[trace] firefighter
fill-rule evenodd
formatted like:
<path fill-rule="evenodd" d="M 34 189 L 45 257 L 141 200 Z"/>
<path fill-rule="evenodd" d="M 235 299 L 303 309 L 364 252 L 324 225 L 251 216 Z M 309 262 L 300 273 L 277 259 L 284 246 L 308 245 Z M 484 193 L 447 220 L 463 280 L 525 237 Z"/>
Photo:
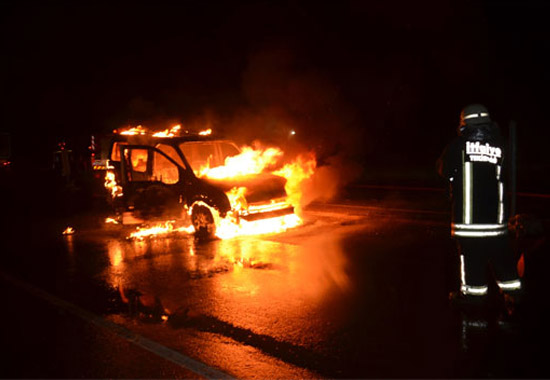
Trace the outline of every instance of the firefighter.
<path fill-rule="evenodd" d="M 471 104 L 461 111 L 458 135 L 445 149 L 437 162 L 437 169 L 440 176 L 449 181 L 452 206 L 451 234 L 457 243 L 460 257 L 460 291 L 451 293 L 450 298 L 453 303 L 476 303 L 485 299 L 488 292 L 487 265 L 490 265 L 498 286 L 504 295 L 507 305 L 513 304 L 517 299 L 521 291 L 521 286 L 509 241 L 507 216 L 505 179 L 506 151 L 499 128 L 490 118 L 487 108 L 479 104 Z"/>

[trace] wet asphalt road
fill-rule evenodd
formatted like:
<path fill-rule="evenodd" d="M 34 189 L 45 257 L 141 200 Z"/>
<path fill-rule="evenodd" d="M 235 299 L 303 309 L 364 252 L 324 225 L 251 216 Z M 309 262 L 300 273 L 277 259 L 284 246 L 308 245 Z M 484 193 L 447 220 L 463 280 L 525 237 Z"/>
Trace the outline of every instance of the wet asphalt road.
<path fill-rule="evenodd" d="M 278 235 L 199 242 L 185 233 L 161 239 L 137 241 L 125 239 L 130 230 L 102 223 L 103 215 L 89 214 L 18 223 L 8 228 L 3 251 L 2 282 L 5 305 L 1 324 L 5 360 L 1 377 L 199 377 L 282 378 L 326 377 L 333 378 L 399 377 L 549 377 L 546 358 L 548 308 L 540 296 L 546 294 L 543 268 L 549 258 L 539 256 L 529 272 L 536 291 L 531 292 L 526 320 L 501 326 L 465 327 L 459 315 L 450 310 L 445 296 L 454 283 L 453 244 L 448 237 L 447 215 L 441 194 L 421 192 L 413 198 L 397 194 L 380 196 L 362 190 L 337 203 L 312 205 L 305 211 L 303 227 Z M 68 223 L 76 228 L 78 233 L 67 238 L 60 234 Z"/>

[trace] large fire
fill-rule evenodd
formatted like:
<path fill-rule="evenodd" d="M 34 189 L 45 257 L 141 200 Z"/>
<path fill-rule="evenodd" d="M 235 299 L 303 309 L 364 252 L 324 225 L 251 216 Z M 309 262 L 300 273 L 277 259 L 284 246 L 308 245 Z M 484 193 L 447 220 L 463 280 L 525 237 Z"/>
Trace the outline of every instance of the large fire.
<path fill-rule="evenodd" d="M 247 187 L 235 187 L 226 192 L 233 211 L 226 218 L 221 218 L 216 210 L 210 207 L 216 223 L 216 236 L 223 239 L 246 235 L 251 235 L 283 232 L 300 225 L 302 221 L 298 215 L 301 211 L 302 183 L 313 175 L 316 167 L 316 161 L 313 154 L 301 155 L 289 163 L 275 170 L 284 153 L 278 148 L 255 149 L 251 147 L 243 147 L 239 155 L 227 157 L 223 166 L 210 167 L 209 162 L 198 170 L 198 176 L 214 179 L 226 179 L 254 175 L 267 172 L 286 178 L 285 188 L 287 196 L 286 200 L 259 205 L 248 205 L 246 199 Z M 295 213 L 272 218 L 249 221 L 237 218 L 237 216 L 250 213 L 283 209 L 290 205 L 294 207 Z"/>
<path fill-rule="evenodd" d="M 276 167 L 280 159 L 285 154 L 278 148 L 256 149 L 249 147 L 243 147 L 240 154 L 235 156 L 227 157 L 223 166 L 211 167 L 208 163 L 199 169 L 197 173 L 199 177 L 205 177 L 213 179 L 225 179 L 259 174 L 267 171 L 278 176 L 284 177 L 287 181 L 285 187 L 287 195 L 287 203 L 291 204 L 296 210 L 300 210 L 301 206 L 302 192 L 302 183 L 314 174 L 316 166 L 316 161 L 315 156 L 311 153 L 297 156 L 294 160 L 278 169 L 272 171 L 268 170 Z M 247 189 L 244 187 L 232 188 L 227 194 L 233 209 L 239 210 L 247 208 L 245 196 Z"/>
<path fill-rule="evenodd" d="M 198 170 L 199 177 L 206 177 L 214 179 L 225 179 L 262 173 L 265 169 L 275 164 L 284 153 L 278 148 L 258 149 L 254 149 L 250 147 L 243 147 L 240 154 L 235 156 L 227 157 L 223 166 L 211 167 L 209 162 Z"/>
<path fill-rule="evenodd" d="M 305 155 L 301 155 L 296 158 L 296 160 L 284 166 L 280 169 L 274 172 L 274 174 L 284 177 L 287 181 L 285 186 L 288 202 L 294 206 L 295 210 L 299 213 L 301 212 L 303 190 L 302 186 L 304 181 L 310 178 L 314 174 L 316 166 L 315 156 L 311 153 Z"/>
<path fill-rule="evenodd" d="M 314 155 L 310 153 L 298 156 L 293 160 L 285 164 L 281 163 L 285 153 L 280 149 L 275 147 L 263 148 L 255 148 L 246 146 L 241 148 L 240 153 L 236 155 L 226 157 L 222 165 L 212 166 L 210 159 L 199 168 L 193 168 L 197 177 L 218 180 L 239 179 L 266 173 L 286 178 L 285 186 L 286 198 L 273 199 L 267 202 L 251 204 L 247 203 L 247 193 L 251 190 L 244 186 L 237 186 L 230 189 L 226 193 L 232 209 L 222 218 L 218 210 L 201 201 L 200 205 L 208 208 L 212 215 L 215 225 L 215 233 L 218 238 L 225 239 L 241 236 L 284 232 L 289 229 L 298 226 L 302 223 L 300 216 L 303 187 L 303 183 L 315 173 L 316 161 Z M 165 236 L 174 232 L 194 233 L 193 226 L 174 228 L 174 221 L 167 221 L 149 228 L 140 228 L 131 234 L 130 238 L 141 239 L 152 236 Z M 110 192 L 113 198 L 122 195 L 122 188 L 115 182 L 115 176 L 113 172 L 107 172 L 105 180 L 105 186 Z M 171 137 L 179 134 L 181 126 L 177 125 L 169 129 L 151 134 L 155 137 Z M 126 131 L 118 132 L 122 134 L 141 134 L 145 129 L 139 126 Z M 273 212 L 273 217 L 264 219 L 260 217 L 263 212 Z M 209 135 L 212 131 L 208 128 L 199 135 Z M 187 211 L 192 213 L 192 206 Z"/>
<path fill-rule="evenodd" d="M 222 218 L 217 210 L 203 202 L 198 202 L 199 204 L 208 208 L 213 216 L 216 227 L 216 237 L 223 239 L 228 239 L 240 236 L 247 236 L 265 234 L 282 233 L 289 229 L 301 225 L 302 221 L 300 217 L 294 213 L 276 217 L 249 221 L 237 218 L 238 213 L 234 210 L 229 213 L 226 217 Z"/>

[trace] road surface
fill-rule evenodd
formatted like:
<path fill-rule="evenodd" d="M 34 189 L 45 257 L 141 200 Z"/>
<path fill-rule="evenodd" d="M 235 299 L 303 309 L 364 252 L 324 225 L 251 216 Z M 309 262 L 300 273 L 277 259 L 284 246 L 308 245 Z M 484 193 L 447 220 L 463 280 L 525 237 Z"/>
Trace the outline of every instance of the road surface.
<path fill-rule="evenodd" d="M 416 193 L 402 190 L 381 196 L 358 189 L 348 197 L 331 203 L 310 205 L 303 213 L 304 225 L 281 234 L 199 242 L 185 232 L 158 239 L 128 240 L 130 228 L 104 224 L 102 214 L 27 219 L 19 216 L 3 228 L 5 234 L 1 278 L 5 303 L 2 324 L 5 363 L 1 377 L 286 378 L 446 377 L 546 377 L 550 375 L 544 354 L 547 343 L 547 306 L 536 297 L 531 297 L 527 322 L 499 323 L 496 319 L 485 326 L 470 325 L 448 307 L 447 294 L 456 284 L 456 266 L 443 194 L 424 189 Z M 547 291 L 542 271 L 530 270 L 539 295 Z M 67 224 L 77 229 L 75 235 L 61 235 Z M 536 266 L 548 263 L 548 257 L 538 258 Z"/>

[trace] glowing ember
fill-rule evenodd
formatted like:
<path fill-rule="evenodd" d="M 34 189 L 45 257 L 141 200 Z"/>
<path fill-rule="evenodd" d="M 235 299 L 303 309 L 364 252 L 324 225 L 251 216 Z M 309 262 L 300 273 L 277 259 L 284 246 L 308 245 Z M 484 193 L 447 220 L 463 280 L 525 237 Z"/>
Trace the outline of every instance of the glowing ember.
<path fill-rule="evenodd" d="M 163 138 L 178 136 L 180 132 L 181 128 L 181 125 L 175 125 L 170 129 L 166 129 L 166 130 L 155 133 L 151 136 L 155 137 L 165 137 Z"/>
<path fill-rule="evenodd" d="M 111 171 L 107 171 L 106 173 L 104 186 L 111 194 L 112 198 L 119 197 L 123 195 L 122 187 L 117 184 L 115 176 L 115 173 Z"/>
<path fill-rule="evenodd" d="M 184 233 L 191 234 L 195 231 L 193 226 L 174 227 L 175 221 L 166 221 L 149 228 L 138 227 L 136 231 L 130 234 L 129 238 L 132 239 L 142 240 L 148 237 L 157 236 L 164 236 L 175 233 Z"/>
<path fill-rule="evenodd" d="M 69 226 L 63 231 L 63 233 L 61 234 L 66 235 L 71 235 L 75 233 L 75 232 L 74 228 L 73 228 Z"/>
<path fill-rule="evenodd" d="M 119 223 L 116 219 L 109 217 L 105 219 L 105 223 L 108 224 L 119 224 Z"/>
<path fill-rule="evenodd" d="M 211 135 L 212 133 L 212 129 L 209 128 L 209 129 L 204 130 L 199 132 L 198 134 L 202 136 L 204 136 Z"/>

